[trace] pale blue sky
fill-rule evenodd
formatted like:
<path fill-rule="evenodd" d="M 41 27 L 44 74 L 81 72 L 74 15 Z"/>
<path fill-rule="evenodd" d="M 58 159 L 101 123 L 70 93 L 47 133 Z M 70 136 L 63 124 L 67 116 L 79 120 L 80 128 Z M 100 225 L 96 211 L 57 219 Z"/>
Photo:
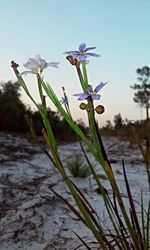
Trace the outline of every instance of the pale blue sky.
<path fill-rule="evenodd" d="M 45 80 L 51 83 L 59 97 L 61 97 L 61 86 L 64 85 L 69 96 L 70 105 L 75 118 L 81 118 L 85 120 L 86 113 L 78 109 L 79 103 L 73 95 L 75 93 L 81 93 L 81 88 L 75 70 L 66 60 L 63 51 L 78 49 L 79 44 L 84 42 L 89 46 L 97 46 L 95 52 L 100 54 L 101 58 L 91 58 L 88 65 L 89 79 L 91 84 L 96 85 L 101 81 L 108 82 L 101 92 L 102 96 L 101 101 L 96 104 L 103 104 L 106 109 L 105 113 L 97 118 L 102 125 L 108 119 L 112 120 L 115 114 L 120 112 L 124 118 L 133 119 L 139 119 L 144 118 L 145 114 L 132 100 L 133 94 L 133 90 L 130 89 L 130 85 L 135 84 L 137 76 L 135 72 L 137 68 L 145 65 L 149 65 L 150 52 L 149 48 L 150 42 L 150 0 L 47 0 L 0 0 L 0 32 L 1 36 L 0 47 L 0 80 L 15 80 L 15 77 L 10 66 L 11 59 L 20 64 L 20 71 L 25 70 L 22 66 L 29 57 L 33 57 L 38 54 L 48 61 L 59 61 L 60 65 L 59 69 L 49 68 L 45 70 Z M 36 84 L 33 77 L 26 76 L 26 80 L 33 95 L 37 96 Z M 30 103 L 28 98 L 23 94 L 22 98 L 26 103 Z"/>

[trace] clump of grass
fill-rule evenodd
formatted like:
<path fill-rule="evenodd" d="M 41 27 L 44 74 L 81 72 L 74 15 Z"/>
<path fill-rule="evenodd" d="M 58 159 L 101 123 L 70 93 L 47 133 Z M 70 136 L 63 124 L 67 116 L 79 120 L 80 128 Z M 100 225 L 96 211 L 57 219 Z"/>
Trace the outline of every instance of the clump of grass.
<path fill-rule="evenodd" d="M 81 159 L 78 158 L 80 157 L 76 157 L 69 165 L 69 169 L 73 177 L 76 177 L 85 178 L 90 175 L 90 170 L 88 165 L 84 163 Z"/>

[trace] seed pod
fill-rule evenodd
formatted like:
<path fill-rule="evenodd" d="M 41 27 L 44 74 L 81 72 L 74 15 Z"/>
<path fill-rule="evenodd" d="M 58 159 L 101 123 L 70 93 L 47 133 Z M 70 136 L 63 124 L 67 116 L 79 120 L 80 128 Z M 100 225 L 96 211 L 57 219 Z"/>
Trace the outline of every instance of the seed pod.
<path fill-rule="evenodd" d="M 86 111 L 89 112 L 91 111 L 91 107 L 88 103 L 86 106 Z"/>
<path fill-rule="evenodd" d="M 100 105 L 98 105 L 95 109 L 95 111 L 99 114 L 100 114 L 104 113 L 105 109 L 104 106 Z"/>
<path fill-rule="evenodd" d="M 82 102 L 79 106 L 81 110 L 85 110 L 87 106 L 87 104 L 83 103 Z"/>

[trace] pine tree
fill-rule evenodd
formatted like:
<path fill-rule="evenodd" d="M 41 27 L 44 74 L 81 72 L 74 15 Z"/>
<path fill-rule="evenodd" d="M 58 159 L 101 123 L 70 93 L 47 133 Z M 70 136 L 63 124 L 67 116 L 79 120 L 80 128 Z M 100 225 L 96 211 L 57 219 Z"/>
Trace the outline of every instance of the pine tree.
<path fill-rule="evenodd" d="M 139 84 L 134 84 L 134 85 L 130 87 L 135 90 L 133 101 L 137 103 L 146 110 L 146 120 L 149 120 L 149 116 L 150 100 L 150 68 L 147 66 L 143 66 L 145 67 L 139 68 L 136 71 L 136 72 L 138 75 L 137 80 L 141 83 Z"/>

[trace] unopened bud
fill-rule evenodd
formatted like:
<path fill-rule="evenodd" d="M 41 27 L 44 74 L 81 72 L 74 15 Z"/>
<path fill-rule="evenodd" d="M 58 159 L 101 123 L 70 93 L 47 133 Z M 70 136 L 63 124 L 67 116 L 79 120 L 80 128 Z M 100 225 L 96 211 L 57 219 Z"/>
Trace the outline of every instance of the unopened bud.
<path fill-rule="evenodd" d="M 82 102 L 79 106 L 81 110 L 85 110 L 87 106 L 87 104 L 83 103 Z"/>
<path fill-rule="evenodd" d="M 99 114 L 100 114 L 104 113 L 105 109 L 104 106 L 100 105 L 98 105 L 95 109 L 95 111 Z"/>
<path fill-rule="evenodd" d="M 78 66 L 79 63 L 77 59 L 72 57 L 73 56 L 68 55 L 70 56 L 67 56 L 66 58 L 70 63 L 71 64 L 77 66 Z"/>
<path fill-rule="evenodd" d="M 11 61 L 11 65 L 13 69 L 14 67 L 16 70 L 19 66 L 19 64 L 18 64 L 13 61 Z"/>
<path fill-rule="evenodd" d="M 88 103 L 86 106 L 86 111 L 89 112 L 91 111 L 91 107 Z"/>

